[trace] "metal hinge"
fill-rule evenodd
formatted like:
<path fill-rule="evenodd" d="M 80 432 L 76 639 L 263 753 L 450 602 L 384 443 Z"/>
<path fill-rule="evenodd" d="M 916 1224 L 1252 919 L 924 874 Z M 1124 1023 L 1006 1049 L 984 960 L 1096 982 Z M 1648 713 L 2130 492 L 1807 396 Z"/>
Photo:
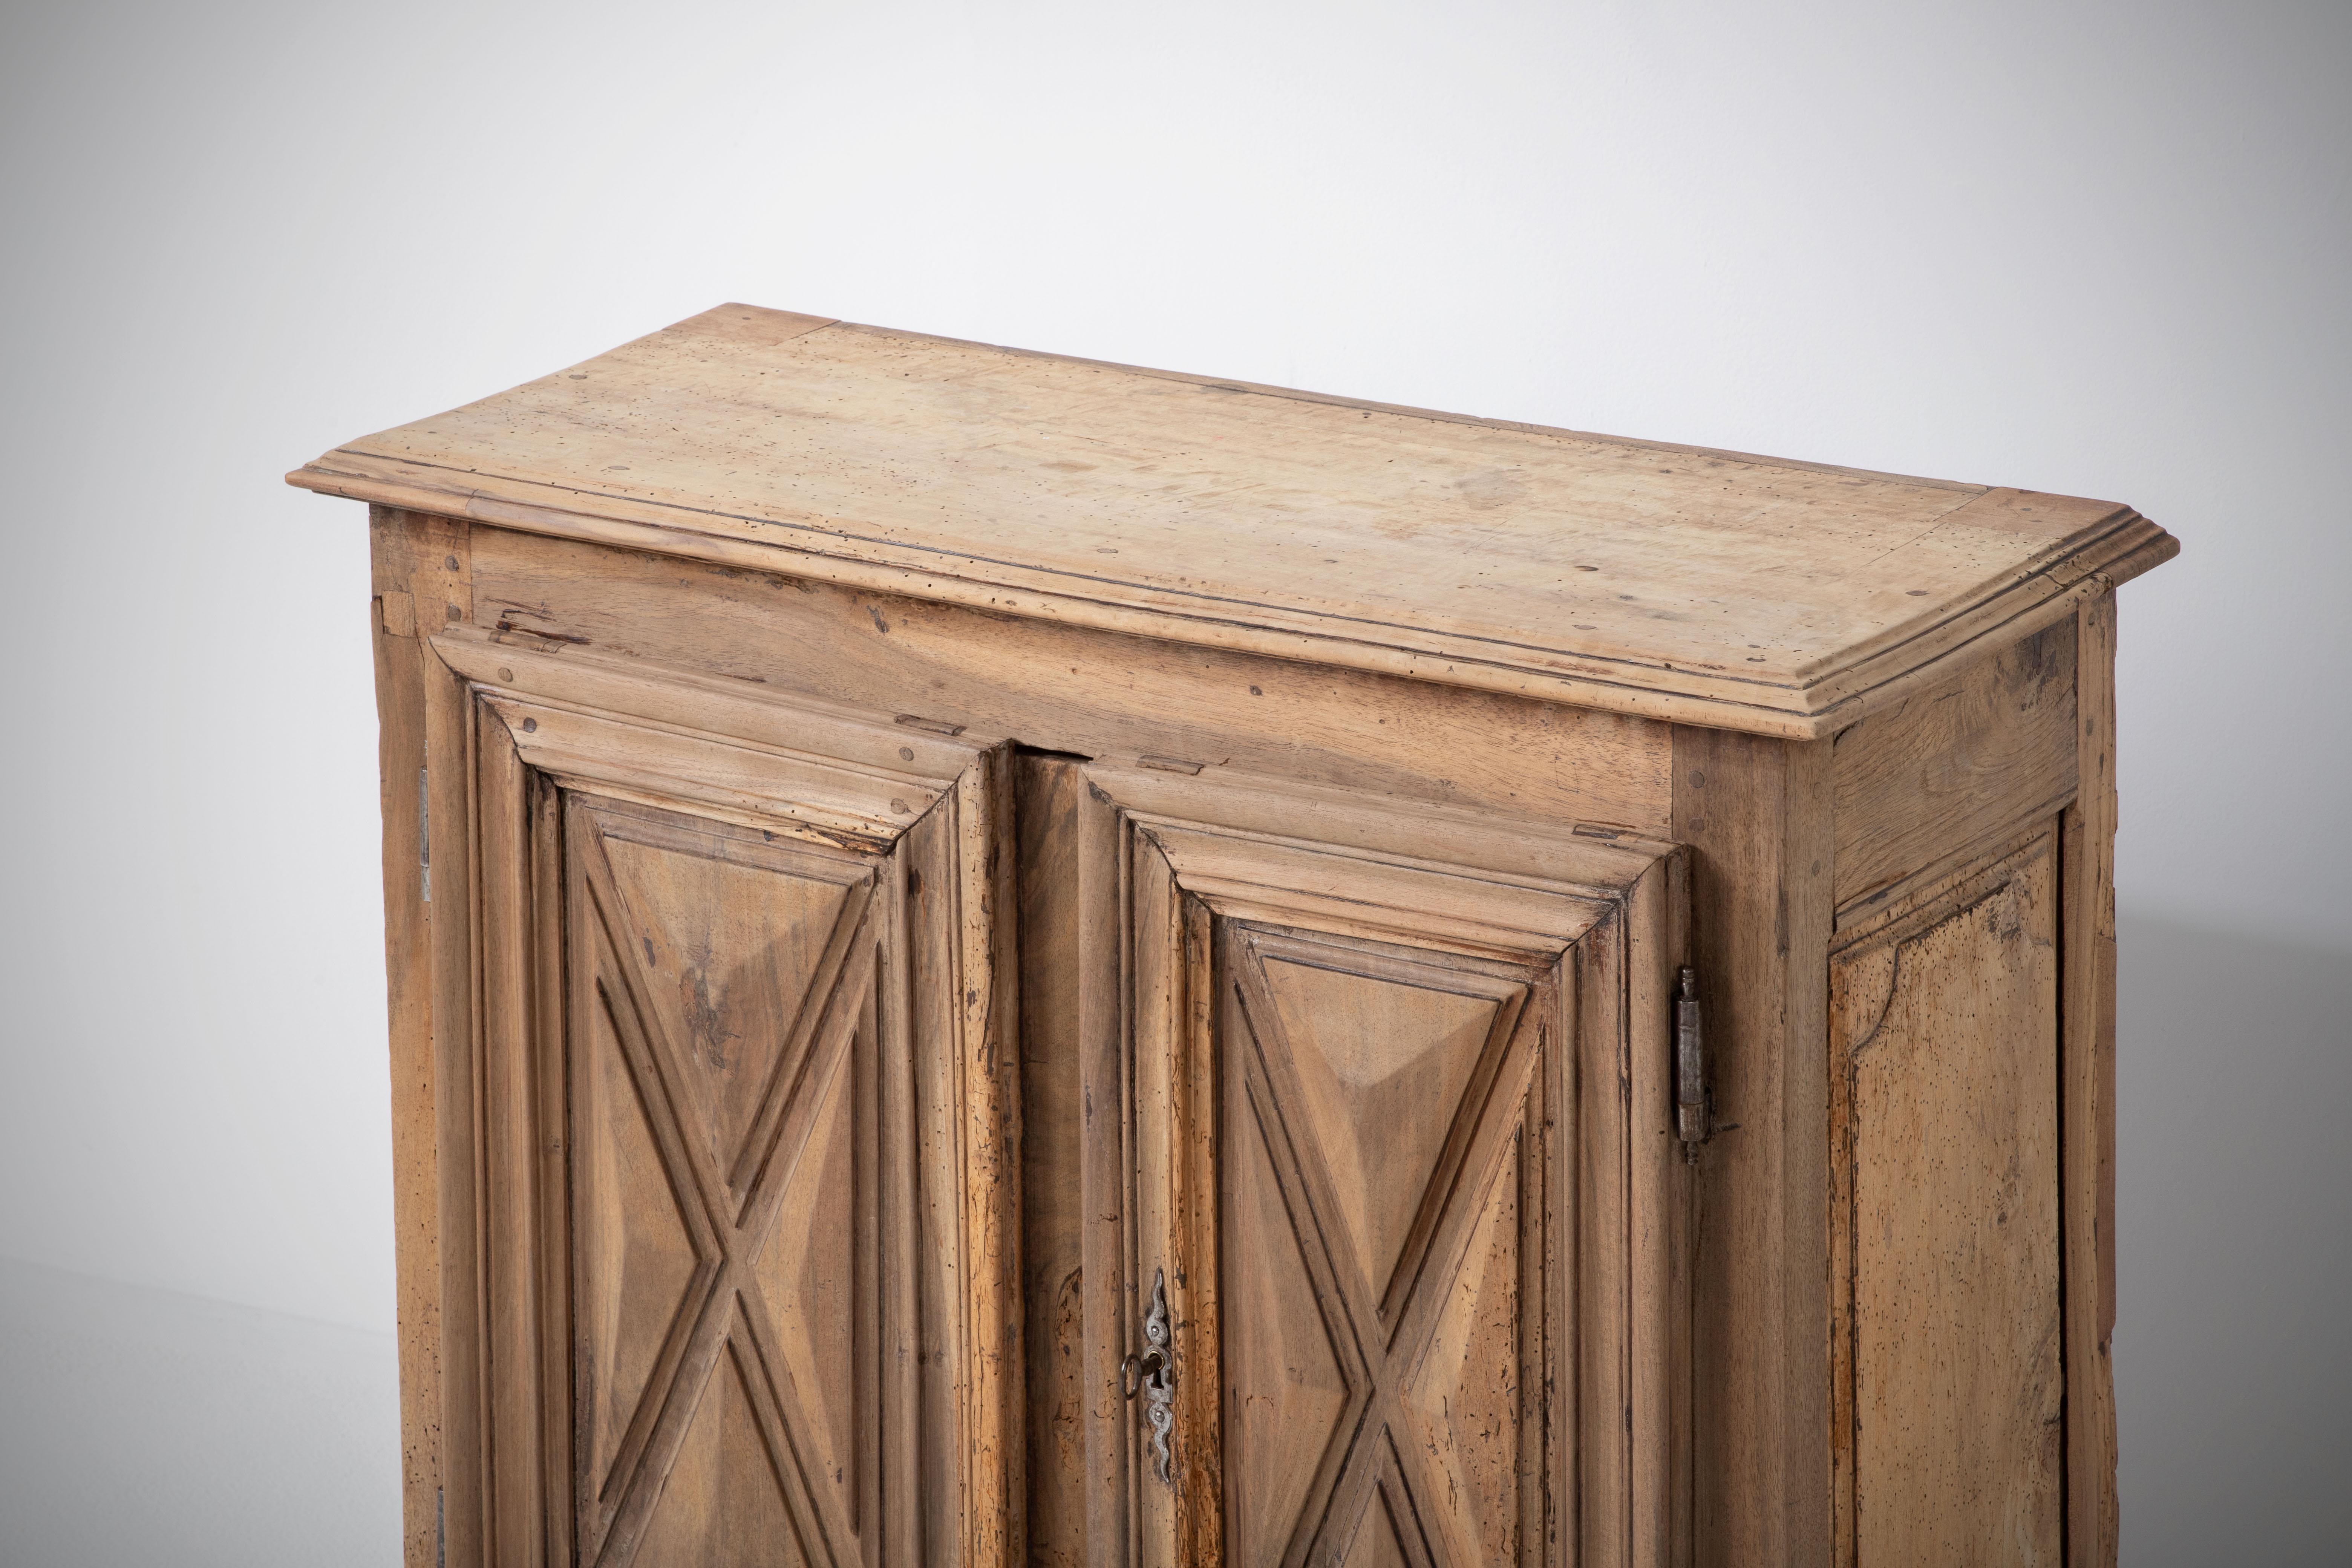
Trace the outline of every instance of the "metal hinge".
<path fill-rule="evenodd" d="M 1674 1007 L 1675 1073 L 1675 1130 L 1686 1161 L 1696 1163 L 1699 1148 L 1717 1131 L 1735 1129 L 1738 1123 L 1717 1122 L 1714 1117 L 1696 969 L 1681 967 Z"/>

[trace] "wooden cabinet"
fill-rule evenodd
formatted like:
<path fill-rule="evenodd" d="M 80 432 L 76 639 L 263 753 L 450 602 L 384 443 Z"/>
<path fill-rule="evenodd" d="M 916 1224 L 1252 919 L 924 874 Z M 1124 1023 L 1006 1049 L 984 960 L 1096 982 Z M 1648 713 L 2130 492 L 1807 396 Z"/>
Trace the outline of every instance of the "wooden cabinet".
<path fill-rule="evenodd" d="M 1655 1564 L 2113 1562 L 2113 588 L 2176 548 L 2126 507 L 1616 440 L 1006 351 L 730 305 L 522 388 L 327 453 L 292 481 L 372 503 L 391 993 L 408 1557 L 413 1564 Z"/>

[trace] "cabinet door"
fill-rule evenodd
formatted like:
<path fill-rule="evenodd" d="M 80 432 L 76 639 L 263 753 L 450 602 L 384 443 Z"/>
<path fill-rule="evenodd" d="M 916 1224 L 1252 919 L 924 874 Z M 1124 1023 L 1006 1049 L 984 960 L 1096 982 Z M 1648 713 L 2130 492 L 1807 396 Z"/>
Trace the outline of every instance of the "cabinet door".
<path fill-rule="evenodd" d="M 478 959 L 483 1334 L 474 1376 L 487 1556 L 496 1563 L 690 1566 L 996 1562 L 1008 1537 L 1004 1339 L 1011 1100 L 989 1030 L 999 987 L 992 889 L 1002 757 L 889 721 L 741 697 L 719 686 L 478 639 L 446 637 L 435 646 L 467 680 L 477 831 L 471 894 Z"/>
<path fill-rule="evenodd" d="M 1161 1564 L 1557 1564 L 1672 1561 L 1685 1542 L 1684 1173 L 1669 1129 L 1666 969 L 1678 938 L 1678 862 L 1652 849 L 1494 832 L 1480 824 L 1163 773 L 1067 765 L 1033 774 L 1035 788 L 1070 794 L 1075 887 L 1083 1155 L 1081 1258 L 1087 1506 L 1062 1542 L 1064 1558 Z"/>

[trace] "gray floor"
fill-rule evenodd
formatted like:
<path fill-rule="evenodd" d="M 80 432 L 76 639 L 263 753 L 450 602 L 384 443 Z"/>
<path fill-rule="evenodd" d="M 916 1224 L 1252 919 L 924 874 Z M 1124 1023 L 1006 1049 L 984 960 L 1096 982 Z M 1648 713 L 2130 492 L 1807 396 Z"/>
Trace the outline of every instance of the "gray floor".
<path fill-rule="evenodd" d="M 386 1568 L 400 1562 L 398 1418 L 393 1337 L 0 1260 L 0 1566 L 17 1568 Z"/>
<path fill-rule="evenodd" d="M 2352 1566 L 2352 956 L 2138 918 L 2120 927 L 2118 1312 L 2116 1348 L 2125 1563 L 2130 1568 Z"/>
<path fill-rule="evenodd" d="M 2116 1342 L 2126 1564 L 2134 1568 L 2352 1565 L 2352 959 L 2141 919 L 2124 928 L 2119 1242 L 2123 1305 Z M 399 1554 L 394 1343 L 382 1335 L 0 1261 L 0 1568 L 254 1568 L 394 1564 Z"/>

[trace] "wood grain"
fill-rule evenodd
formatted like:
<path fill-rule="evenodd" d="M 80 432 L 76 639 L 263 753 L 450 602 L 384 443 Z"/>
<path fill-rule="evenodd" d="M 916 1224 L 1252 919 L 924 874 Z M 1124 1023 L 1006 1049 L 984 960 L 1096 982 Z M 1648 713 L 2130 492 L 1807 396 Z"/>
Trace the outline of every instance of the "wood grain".
<path fill-rule="evenodd" d="M 2074 805 L 2063 816 L 2061 853 L 2063 1069 L 2061 1083 L 2064 1247 L 2069 1561 L 2095 1568 L 2114 1568 L 2119 1551 L 2116 1421 L 2110 1347 L 2116 1316 L 2116 954 L 2114 844 L 2116 821 L 2114 667 L 2117 605 L 2111 591 L 2085 606 L 2077 623 L 2078 783 Z"/>
<path fill-rule="evenodd" d="M 478 1167 L 474 1332 L 465 1370 L 479 1436 L 440 1456 L 445 1486 L 470 1498 L 468 1562 L 725 1563 L 788 1544 L 807 1563 L 1004 1563 L 1023 1557 L 1022 1358 L 1016 1300 L 1019 1128 L 1013 1079 L 1008 780 L 1002 752 L 813 710 L 793 720 L 775 703 L 461 638 L 411 641 L 474 730 L 464 744 L 426 756 L 478 809 L 435 813 L 435 861 L 471 871 L 445 883 L 436 906 L 472 909 L 472 945 L 451 968 L 478 976 L 479 1132 L 441 1112 L 441 1169 Z M 823 808 L 865 815 L 862 831 L 811 828 Z M 461 681 L 440 651 L 481 677 Z"/>
<path fill-rule="evenodd" d="M 1703 1151 L 1696 1172 L 1692 1340 L 1696 1554 L 1702 1564 L 1822 1561 L 1830 1552 L 1830 1425 L 1826 973 L 1834 866 L 1830 746 L 1787 744 L 1731 732 L 1685 728 L 1675 731 L 1675 837 L 1691 847 L 1692 952 L 1700 973 L 1717 1119 L 1734 1124 Z"/>
<path fill-rule="evenodd" d="M 475 781 L 469 757 L 477 718 L 467 685 L 436 657 L 423 658 L 426 756 L 425 787 L 429 864 L 442 868 L 443 895 L 426 900 L 432 954 L 436 1143 L 440 1155 L 439 1252 L 443 1363 L 443 1555 L 462 1563 L 483 1561 L 488 1550 L 489 1393 L 484 1208 L 487 1197 L 480 1165 L 481 1030 L 476 987 L 478 911 L 473 883 Z M 408 536 L 425 565 L 411 583 L 420 633 L 434 624 L 461 623 L 471 614 L 470 525 L 412 513 L 390 513 L 388 525 Z"/>
<path fill-rule="evenodd" d="M 1129 1168 L 1125 1272 L 1140 1291 L 1160 1290 L 1167 1302 L 1171 1331 L 1191 1353 L 1174 1373 L 1177 1443 L 1171 1441 L 1168 1481 L 1158 1486 L 1156 1448 L 1139 1449 L 1129 1458 L 1138 1561 L 1149 1563 L 1188 1562 L 1186 1551 L 1204 1544 L 1213 1563 L 1223 1550 L 1213 1532 L 1188 1528 L 1204 1492 L 1222 1492 L 1222 1447 L 1214 1430 L 1216 1405 L 1203 1376 L 1218 1357 L 1193 1326 L 1216 1322 L 1215 1228 L 1188 1201 L 1187 1179 L 1193 1173 L 1192 1128 L 1203 1110 L 1193 1101 L 1195 1080 L 1176 1051 L 1127 1052 Z M 1189 962 L 1187 903 L 1164 857 L 1130 833 L 1126 837 L 1124 874 L 1129 922 L 1125 945 L 1127 1033 L 1139 1041 L 1187 1037 L 1192 993 L 1205 987 Z M 1139 1353 L 1150 1349 L 1130 1321 L 1130 1348 Z M 1145 1294 L 1130 1310 L 1138 1321 L 1152 1299 Z"/>
<path fill-rule="evenodd" d="M 763 689 L 887 716 L 903 713 L 975 736 L 1108 760 L 1174 759 L 1411 799 L 1655 833 L 1664 830 L 1669 746 L 1664 727 L 1643 720 L 1454 690 L 1391 677 L 1093 632 L 894 595 L 851 593 L 822 582 L 605 550 L 499 530 L 481 530 L 474 557 L 478 632 L 562 659 L 601 653 L 698 673 L 751 696 Z"/>
<path fill-rule="evenodd" d="M 2021 855 L 1967 879 L 1836 958 L 1831 979 L 1838 1275 L 1843 1418 L 1851 1422 L 1851 1447 L 1840 1444 L 1840 1563 L 2057 1563 L 2062 1555 L 2064 1458 L 2059 1214 L 2057 881 L 2047 832 Z"/>
<path fill-rule="evenodd" d="M 541 1148 L 562 1135 L 541 1124 L 542 1098 L 536 1072 L 543 1059 L 539 1032 L 538 887 L 533 873 L 534 808 L 542 799 L 496 714 L 476 704 L 472 742 L 478 868 L 472 889 L 479 924 L 481 1132 L 476 1147 L 485 1201 L 482 1220 L 486 1445 L 486 1535 L 494 1561 L 529 1567 L 547 1562 L 565 1509 L 546 1492 L 548 1409 L 562 1394 L 545 1386 L 542 1345 L 545 1281 Z"/>
<path fill-rule="evenodd" d="M 441 1079 L 434 1031 L 433 912 L 426 900 L 426 657 L 415 639 L 415 585 L 428 588 L 428 602 L 438 602 L 448 538 L 432 536 L 397 514 L 379 513 L 371 519 L 375 627 L 373 638 L 379 721 L 399 1358 L 403 1443 L 403 1552 L 409 1568 L 430 1568 L 441 1549 L 443 1458 L 440 1170 L 437 1121 Z"/>
<path fill-rule="evenodd" d="M 1627 900 L 1624 1026 L 1630 1298 L 1644 1306 L 1630 1315 L 1629 1380 L 1635 1389 L 1664 1389 L 1665 1397 L 1633 1400 L 1628 1437 L 1631 1563 L 1685 1568 L 1694 1561 L 1692 1448 L 1694 1417 L 1691 1351 L 1694 1173 L 1674 1138 L 1670 983 L 1690 957 L 1689 856 L 1679 852 L 1652 866 L 1633 885 Z"/>
<path fill-rule="evenodd" d="M 1121 826 L 1109 799 L 1089 786 L 1076 764 L 1056 759 L 1052 766 L 1069 770 L 1077 875 L 1064 891 L 1076 904 L 1081 1136 L 1077 1178 L 1082 1211 L 1083 1374 L 1086 1433 L 1086 1533 L 1092 1562 L 1134 1563 L 1141 1547 L 1134 1532 L 1136 1505 L 1135 1417 L 1124 1394 L 1124 1360 L 1139 1347 L 1143 1305 L 1135 1283 L 1126 1217 L 1134 1174 L 1130 1151 L 1133 1135 L 1127 1044 L 1129 1011 L 1126 982 L 1127 864 Z"/>
<path fill-rule="evenodd" d="M 2058 600 L 2095 571 L 2115 578 L 2162 558 L 2169 541 L 2127 508 L 1464 419 L 839 324 L 819 327 L 730 305 L 468 407 L 346 445 L 289 478 L 330 492 L 1079 625 L 1415 675 L 1442 682 L 1802 737 L 1827 734 L 1898 683 Z"/>
<path fill-rule="evenodd" d="M 1082 1568 L 1088 1563 L 1081 1266 L 1082 1196 L 1079 1188 L 1082 1135 L 1077 952 L 1079 904 L 1066 895 L 1079 873 L 1075 824 L 1079 780 L 1067 760 L 1017 755 L 1021 1084 L 1023 1128 L 1023 1269 L 1027 1381 L 1027 1561 L 1037 1568 Z"/>
<path fill-rule="evenodd" d="M 962 1249 L 967 1379 L 957 1403 L 968 1418 L 963 1438 L 970 1468 L 968 1499 L 960 1517 L 967 1539 L 961 1562 L 1013 1568 L 1025 1563 L 1026 1441 L 1024 1315 L 1014 1288 L 1021 1279 L 1022 1147 L 1015 828 L 1017 813 L 1012 750 L 994 746 L 958 777 L 953 789 L 955 839 L 950 865 L 961 883 L 956 902 L 958 960 L 957 1099 L 963 1121 L 958 1183 L 964 1207 Z"/>
<path fill-rule="evenodd" d="M 1842 927 L 1884 905 L 1909 878 L 1937 875 L 1943 859 L 2026 821 L 2050 817 L 2075 793 L 2076 629 L 2071 619 L 2010 646 L 1842 732 L 1835 740 L 1835 896 Z"/>
<path fill-rule="evenodd" d="M 1296 1564 L 2114 1562 L 2114 586 L 2176 547 L 2126 508 L 1597 437 L 1037 355 L 731 306 L 509 395 L 331 453 L 295 481 L 372 500 L 402 1348 L 404 1553 L 422 1563 Z M 1672 1127 L 1669 981 L 1698 968 L 1718 1131 L 1688 1164 Z M 1171 1314 L 1174 1432 L 1164 1481 L 1132 1384 L 1155 1280 Z"/>
<path fill-rule="evenodd" d="M 1630 1016 L 1635 996 L 1661 998 L 1681 887 L 1675 856 L 1587 839 L 1544 847 L 1493 825 L 1462 866 L 1436 862 L 1420 815 L 1328 799 L 1293 817 L 1348 828 L 1348 846 L 1265 835 L 1252 790 L 1159 773 L 1048 762 L 1090 785 L 1079 889 L 1103 889 L 1095 921 L 1076 922 L 1085 974 L 1118 990 L 1100 1013 L 1125 1061 L 1102 1061 L 1089 1083 L 1124 1082 L 1126 1122 L 1085 1152 L 1087 1171 L 1123 1157 L 1128 1188 L 1091 1173 L 1088 1225 L 1121 1219 L 1129 1311 L 1164 1277 L 1176 1329 L 1178 1415 L 1171 1488 L 1156 1479 L 1136 1405 L 1106 1403 L 1105 1444 L 1126 1451 L 1094 1480 L 1098 1513 L 1122 1502 L 1141 1563 L 1317 1563 L 1384 1552 L 1414 1563 L 1671 1562 L 1678 1466 L 1637 1443 L 1686 1429 L 1686 1320 L 1665 1252 L 1681 1163 L 1633 1146 L 1631 1052 L 1664 1047 L 1661 1023 Z M 1528 867 L 1576 860 L 1586 880 L 1548 883 Z M 1136 1351 L 1138 1324 L 1104 1322 L 1101 1333 Z M 1508 877 L 1474 868 L 1509 859 L 1507 840 L 1521 850 Z M 1664 1096 L 1646 1119 L 1663 1140 Z"/>

